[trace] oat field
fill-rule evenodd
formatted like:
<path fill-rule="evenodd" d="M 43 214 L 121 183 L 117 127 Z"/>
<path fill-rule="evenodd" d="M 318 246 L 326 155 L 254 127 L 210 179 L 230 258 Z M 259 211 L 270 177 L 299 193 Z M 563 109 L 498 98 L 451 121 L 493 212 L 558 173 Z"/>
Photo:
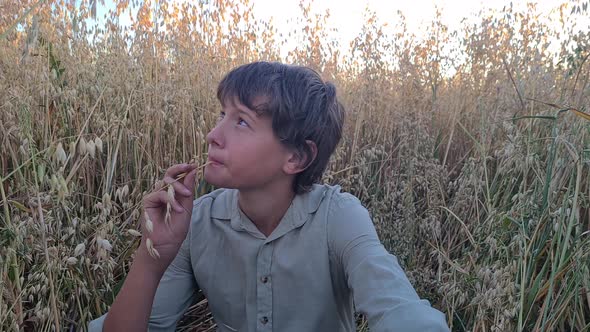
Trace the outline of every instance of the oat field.
<path fill-rule="evenodd" d="M 121 1 L 99 21 L 94 18 L 104 3 L 94 0 L 4 0 L 0 6 L 0 331 L 84 331 L 88 322 L 107 311 L 123 281 L 139 240 L 137 232 L 141 198 L 170 165 L 191 160 L 203 163 L 208 149 L 204 138 L 220 111 L 214 92 L 220 77 L 234 66 L 256 60 L 276 60 L 311 66 L 336 85 L 347 112 L 345 135 L 323 180 L 356 194 L 369 209 L 384 245 L 398 257 L 420 295 L 445 313 L 453 331 L 590 331 L 590 115 L 590 28 L 575 30 L 573 24 L 590 14 L 587 1 L 568 1 L 548 14 L 531 5 L 519 10 L 509 6 L 502 11 L 478 13 L 453 32 L 436 16 L 424 38 L 408 33 L 404 16 L 385 25 L 371 9 L 365 13 L 365 24 L 346 52 L 328 36 L 327 14 L 314 14 L 312 2 L 302 1 L 300 16 L 305 28 L 292 31 L 299 43 L 285 56 L 279 51 L 287 42 L 271 23 L 256 19 L 250 0 L 218 0 L 205 2 Z M 195 307 L 182 323 L 181 330 L 196 331 L 212 323 Z M 202 181 L 196 196 L 213 189 Z M 359 317 L 359 330 L 367 330 L 366 322 Z M 122 24 L 122 18 L 131 16 L 131 25 Z"/>

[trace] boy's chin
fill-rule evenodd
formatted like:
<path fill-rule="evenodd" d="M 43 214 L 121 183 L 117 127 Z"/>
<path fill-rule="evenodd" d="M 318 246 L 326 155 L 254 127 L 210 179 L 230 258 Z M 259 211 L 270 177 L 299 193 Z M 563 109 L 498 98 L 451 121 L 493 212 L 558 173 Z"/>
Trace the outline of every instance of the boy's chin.
<path fill-rule="evenodd" d="M 209 184 L 217 188 L 222 188 L 233 189 L 233 186 L 227 181 L 222 180 L 224 179 L 219 179 L 219 178 L 205 172 L 204 177 L 205 181 Z"/>
<path fill-rule="evenodd" d="M 205 172 L 204 177 L 204 179 L 207 183 L 212 185 L 216 187 L 220 187 L 220 181 L 214 177 L 208 174 L 208 172 Z"/>

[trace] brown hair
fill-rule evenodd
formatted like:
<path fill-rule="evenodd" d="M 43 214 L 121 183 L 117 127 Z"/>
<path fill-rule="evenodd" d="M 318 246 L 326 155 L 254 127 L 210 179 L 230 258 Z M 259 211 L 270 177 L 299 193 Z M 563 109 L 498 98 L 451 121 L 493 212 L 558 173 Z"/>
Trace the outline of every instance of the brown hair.
<path fill-rule="evenodd" d="M 336 88 L 332 83 L 324 82 L 318 73 L 310 68 L 273 62 L 256 62 L 236 67 L 226 75 L 218 85 L 217 96 L 222 105 L 236 97 L 241 104 L 261 114 L 269 114 L 272 118 L 272 127 L 275 134 L 283 144 L 294 149 L 309 161 L 313 156 L 306 140 L 313 141 L 317 147 L 317 155 L 295 179 L 293 189 L 298 194 L 308 191 L 314 183 L 319 182 L 327 166 L 328 161 L 341 138 L 344 119 L 344 108 L 336 97 Z M 255 104 L 261 100 L 265 102 Z"/>

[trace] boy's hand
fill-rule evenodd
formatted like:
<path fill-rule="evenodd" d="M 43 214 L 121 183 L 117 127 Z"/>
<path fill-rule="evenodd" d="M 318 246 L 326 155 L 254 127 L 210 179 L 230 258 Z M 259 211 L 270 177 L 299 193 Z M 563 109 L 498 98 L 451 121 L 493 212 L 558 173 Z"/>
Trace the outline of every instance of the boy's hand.
<path fill-rule="evenodd" d="M 195 177 L 197 172 L 196 165 L 190 164 L 178 164 L 167 169 L 163 181 L 158 181 L 154 190 L 143 198 L 143 210 L 141 218 L 142 239 L 137 255 L 144 261 L 158 272 L 163 273 L 175 257 L 188 232 L 191 218 L 194 195 Z M 148 243 L 149 239 L 159 258 L 150 257 Z M 169 219 L 165 218 L 169 207 Z M 173 192 L 168 187 L 174 188 Z M 153 250 L 151 256 L 155 256 Z M 187 175 L 182 177 L 183 173 Z"/>

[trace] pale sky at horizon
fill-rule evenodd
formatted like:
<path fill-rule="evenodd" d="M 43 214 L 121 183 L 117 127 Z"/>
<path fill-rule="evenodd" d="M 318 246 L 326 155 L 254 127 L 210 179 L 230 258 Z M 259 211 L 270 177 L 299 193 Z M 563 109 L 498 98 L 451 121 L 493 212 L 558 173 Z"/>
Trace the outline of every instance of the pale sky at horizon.
<path fill-rule="evenodd" d="M 426 28 L 434 18 L 437 6 L 442 11 L 442 22 L 448 26 L 450 31 L 460 28 L 462 18 L 467 17 L 472 19 L 481 10 L 485 11 L 489 9 L 500 10 L 512 2 L 516 9 L 526 8 L 527 1 L 509 0 L 414 0 L 408 1 L 386 0 L 360 0 L 348 1 L 343 5 L 343 0 L 315 0 L 312 5 L 312 11 L 324 13 L 327 8 L 330 12 L 328 23 L 329 27 L 337 29 L 337 34 L 331 37 L 338 40 L 343 50 L 347 49 L 349 44 L 361 31 L 364 21 L 363 16 L 366 8 L 375 11 L 380 22 L 388 24 L 388 28 L 392 28 L 398 18 L 397 12 L 401 11 L 405 15 L 408 32 L 415 34 L 419 39 L 424 33 Z M 300 0 L 250 0 L 254 7 L 254 14 L 256 18 L 267 21 L 273 18 L 273 24 L 280 33 L 286 34 L 294 28 L 294 23 L 301 14 L 299 7 Z M 555 9 L 568 0 L 535 0 L 540 17 L 547 17 L 551 11 Z M 590 24 L 590 15 L 586 15 L 584 20 L 579 18 L 571 24 L 578 24 L 578 29 L 587 28 Z M 113 8 L 116 0 L 105 0 L 105 6 L 99 4 L 99 16 L 109 8 Z M 122 23 L 128 20 L 128 14 L 122 14 Z M 181 2 L 190 0 L 168 0 L 174 2 Z M 282 50 L 283 56 L 287 50 Z"/>
<path fill-rule="evenodd" d="M 338 30 L 338 39 L 345 48 L 353 38 L 360 33 L 364 21 L 363 16 L 366 7 L 376 12 L 380 21 L 392 26 L 398 18 L 397 12 L 400 11 L 404 14 L 409 32 L 421 37 L 425 29 L 435 16 L 436 8 L 441 10 L 442 22 L 448 26 L 450 31 L 461 28 L 461 20 L 465 17 L 473 18 L 481 9 L 485 11 L 489 9 L 500 10 L 512 2 L 515 9 L 526 8 L 527 1 L 511 0 L 494 0 L 490 1 L 476 0 L 415 0 L 407 1 L 385 0 L 362 0 L 348 1 L 344 6 L 341 0 L 316 0 L 314 4 L 317 12 L 323 12 L 329 8 L 331 26 Z M 273 22 L 279 31 L 290 29 L 289 20 L 294 20 L 300 13 L 299 0 L 287 0 L 283 1 L 269 0 L 252 0 L 257 17 L 265 19 L 274 18 Z M 552 10 L 568 0 L 536 0 L 538 12 L 543 16 L 549 15 Z M 584 22 L 578 22 L 579 26 L 589 26 L 590 17 Z"/>

